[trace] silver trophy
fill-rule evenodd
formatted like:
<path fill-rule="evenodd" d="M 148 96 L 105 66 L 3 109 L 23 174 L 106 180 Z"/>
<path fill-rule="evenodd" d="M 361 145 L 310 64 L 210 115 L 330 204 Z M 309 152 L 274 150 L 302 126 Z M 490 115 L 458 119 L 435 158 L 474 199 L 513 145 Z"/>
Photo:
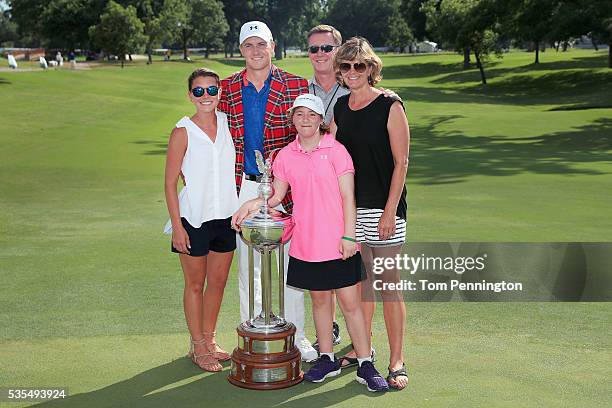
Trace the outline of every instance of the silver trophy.
<path fill-rule="evenodd" d="M 295 325 L 284 318 L 284 244 L 290 239 L 293 228 L 292 216 L 268 207 L 268 199 L 274 194 L 271 182 L 271 158 L 264 162 L 261 152 L 255 151 L 257 165 L 262 176 L 258 191 L 259 198 L 264 200 L 262 206 L 240 224 L 240 235 L 249 248 L 249 319 L 238 326 L 238 345 L 232 355 L 231 371 L 228 379 L 233 384 L 248 389 L 277 389 L 289 387 L 302 381 L 303 375 L 301 368 L 299 351 L 295 345 Z M 261 252 L 262 311 L 258 316 L 254 316 L 254 250 Z M 272 251 L 278 247 L 278 266 L 279 314 L 275 315 L 272 309 L 272 278 L 271 257 Z"/>
<path fill-rule="evenodd" d="M 273 195 L 271 168 L 271 161 L 269 157 L 265 164 L 261 152 L 255 151 L 257 165 L 262 176 L 258 191 L 259 198 L 264 200 L 260 209 L 243 221 L 240 226 L 242 238 L 249 247 L 249 320 L 242 324 L 252 330 L 262 332 L 279 332 L 286 329 L 286 322 L 284 318 L 284 269 L 284 244 L 290 239 L 293 226 L 292 216 L 268 207 L 268 199 Z M 254 266 L 252 253 L 253 249 L 261 253 L 262 312 L 254 318 Z M 279 316 L 274 315 L 272 308 L 272 297 L 271 254 L 278 247 L 279 276 Z"/>

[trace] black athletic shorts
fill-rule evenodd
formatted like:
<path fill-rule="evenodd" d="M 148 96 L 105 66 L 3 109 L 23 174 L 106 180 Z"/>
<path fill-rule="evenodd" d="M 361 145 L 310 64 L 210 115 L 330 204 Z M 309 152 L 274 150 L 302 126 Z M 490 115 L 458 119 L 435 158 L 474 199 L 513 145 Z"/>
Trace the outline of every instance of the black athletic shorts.
<path fill-rule="evenodd" d="M 208 255 L 209 251 L 220 252 L 230 252 L 236 249 L 236 232 L 231 227 L 231 217 L 226 219 L 217 219 L 208 221 L 202 224 L 200 228 L 193 228 L 185 218 L 181 218 L 182 224 L 186 231 L 189 237 L 191 249 L 188 255 L 195 256 L 204 256 Z M 171 243 L 172 252 L 180 253 Z"/>

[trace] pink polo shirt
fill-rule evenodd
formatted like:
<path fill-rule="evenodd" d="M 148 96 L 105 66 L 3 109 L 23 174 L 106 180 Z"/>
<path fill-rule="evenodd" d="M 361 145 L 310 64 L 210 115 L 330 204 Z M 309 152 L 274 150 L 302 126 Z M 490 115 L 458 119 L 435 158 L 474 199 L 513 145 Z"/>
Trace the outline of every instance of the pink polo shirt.
<path fill-rule="evenodd" d="M 273 176 L 289 183 L 294 203 L 293 216 L 295 224 L 289 254 L 293 257 L 304 261 L 317 262 L 339 259 L 342 257 L 338 249 L 341 238 L 344 234 L 344 220 L 342 200 L 338 178 L 347 173 L 354 173 L 354 167 L 350 156 L 344 146 L 333 138 L 329 133 L 321 138 L 318 147 L 308 153 L 303 151 L 297 139 L 286 146 L 279 152 L 273 163 Z"/>

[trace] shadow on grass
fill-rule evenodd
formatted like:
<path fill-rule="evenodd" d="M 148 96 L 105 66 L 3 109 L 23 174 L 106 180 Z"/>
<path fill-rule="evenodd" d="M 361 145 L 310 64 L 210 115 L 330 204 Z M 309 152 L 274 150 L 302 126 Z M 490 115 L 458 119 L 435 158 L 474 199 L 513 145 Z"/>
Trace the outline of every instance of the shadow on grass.
<path fill-rule="evenodd" d="M 302 394 L 315 390 L 322 385 L 303 382 L 288 389 L 269 391 L 257 391 L 242 389 L 230 384 L 227 379 L 229 371 L 227 362 L 224 370 L 219 373 L 206 373 L 203 377 L 187 382 L 194 377 L 203 373 L 198 369 L 185 357 L 143 372 L 131 378 L 94 391 L 73 395 L 63 400 L 48 401 L 34 406 L 41 407 L 163 407 L 216 407 L 220 406 L 243 407 L 269 407 L 290 406 L 327 407 L 343 402 L 359 394 L 367 394 L 374 397 L 384 396 L 367 392 L 365 387 L 353 381 L 340 388 L 298 398 Z M 348 375 L 353 379 L 356 369 L 350 369 L 341 375 Z M 325 383 L 333 383 L 334 378 Z"/>
<path fill-rule="evenodd" d="M 152 148 L 152 150 L 148 150 L 142 153 L 145 155 L 166 155 L 167 151 L 168 142 L 163 140 L 163 142 L 151 140 L 139 140 L 130 142 L 133 144 L 146 146 Z"/>
<path fill-rule="evenodd" d="M 547 104 L 554 105 L 565 105 L 582 104 L 590 106 L 605 107 L 612 103 L 609 95 L 601 89 L 612 87 L 612 75 L 605 72 L 581 71 L 560 71 L 535 77 L 531 75 L 515 75 L 503 80 L 492 82 L 485 86 L 477 83 L 460 87 L 447 88 L 443 87 L 392 87 L 406 101 L 412 100 L 422 102 L 449 103 L 466 103 L 518 105 L 522 106 Z M 473 75 L 470 73 L 462 73 L 456 75 Z M 473 73 L 475 79 L 479 74 Z"/>
<path fill-rule="evenodd" d="M 464 71 L 462 62 L 450 63 L 426 62 L 428 63 L 418 63 L 388 66 L 383 68 L 383 75 L 384 79 L 404 79 L 429 77 L 447 74 L 444 77 L 433 80 L 432 83 L 455 83 L 480 82 L 480 73 L 473 62 L 470 69 Z M 529 64 L 524 66 L 509 68 L 495 68 L 502 63 L 503 60 L 493 59 L 486 63 L 485 68 L 486 75 L 488 79 L 496 78 L 507 74 L 518 73 L 525 73 L 533 71 L 579 69 L 595 69 L 607 67 L 607 55 L 599 55 L 576 57 L 568 60 L 547 62 L 543 62 L 539 64 Z"/>
<path fill-rule="evenodd" d="M 559 92 L 570 88 L 601 85 L 601 82 L 608 83 L 612 81 L 612 77 L 609 73 L 586 70 L 561 70 L 547 74 L 534 76 L 528 72 L 538 72 L 532 69 L 524 70 L 503 68 L 486 71 L 486 76 L 489 81 L 497 78 L 503 77 L 509 74 L 517 74 L 505 79 L 489 83 L 488 87 L 513 86 L 519 85 L 519 89 L 527 85 L 532 86 L 537 83 L 537 88 L 550 88 L 560 86 Z M 433 80 L 432 83 L 440 84 L 451 83 L 462 84 L 475 83 L 480 84 L 480 73 L 476 70 L 470 70 L 468 71 L 455 73 Z"/>
<path fill-rule="evenodd" d="M 0 85 L 6 85 L 11 84 L 11 82 L 4 78 L 0 78 Z"/>
<path fill-rule="evenodd" d="M 224 58 L 214 59 L 218 62 L 225 65 L 234 67 L 243 68 L 245 67 L 245 63 L 244 59 L 241 58 L 237 59 Z"/>
<path fill-rule="evenodd" d="M 510 176 L 522 173 L 549 174 L 599 175 L 604 173 L 594 170 L 575 168 L 576 164 L 603 162 L 611 162 L 612 138 L 612 119 L 601 118 L 588 125 L 568 131 L 541 135 L 527 138 L 489 135 L 485 136 L 468 136 L 462 133 L 458 124 L 453 130 L 441 130 L 440 126 L 465 117 L 459 115 L 423 117 L 426 122 L 412 123 L 411 128 L 413 148 L 411 156 L 410 177 L 415 182 L 426 185 L 457 183 L 465 181 L 468 177 L 477 175 L 496 176 Z M 143 152 L 144 155 L 166 155 L 167 141 L 139 140 L 131 143 L 152 148 Z"/>
<path fill-rule="evenodd" d="M 437 128 L 441 125 L 463 117 L 455 114 L 455 116 L 433 117 L 428 124 L 412 126 L 413 144 L 410 177 L 414 182 L 425 185 L 459 183 L 471 176 L 483 175 L 488 176 L 510 176 L 522 173 L 580 175 L 599 175 L 604 173 L 598 171 L 575 167 L 576 164 L 603 162 L 612 162 L 610 151 L 612 147 L 612 119 L 602 118 L 591 124 L 569 131 L 524 138 L 512 138 L 501 136 L 467 136 L 459 130 L 442 131 Z"/>

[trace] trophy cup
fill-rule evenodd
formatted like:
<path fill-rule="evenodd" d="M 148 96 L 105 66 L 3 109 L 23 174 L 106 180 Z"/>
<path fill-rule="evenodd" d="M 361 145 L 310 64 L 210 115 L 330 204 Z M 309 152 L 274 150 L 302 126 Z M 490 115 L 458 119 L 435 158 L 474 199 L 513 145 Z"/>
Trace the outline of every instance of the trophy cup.
<path fill-rule="evenodd" d="M 271 176 L 271 163 L 269 158 L 264 164 L 263 156 L 259 151 L 255 151 L 257 164 L 262 177 L 258 193 L 264 204 L 240 224 L 240 235 L 249 248 L 249 319 L 237 327 L 238 345 L 233 351 L 231 359 L 231 369 L 228 379 L 230 383 L 243 388 L 261 390 L 266 390 L 286 388 L 302 382 L 303 376 L 301 365 L 301 355 L 295 344 L 296 326 L 284 319 L 284 244 L 290 239 L 293 227 L 293 221 L 289 215 L 268 207 L 268 198 L 272 195 Z M 262 312 L 254 317 L 254 262 L 253 249 L 261 253 Z M 272 310 L 272 285 L 271 252 L 278 247 L 279 266 L 279 316 L 275 315 Z"/>

